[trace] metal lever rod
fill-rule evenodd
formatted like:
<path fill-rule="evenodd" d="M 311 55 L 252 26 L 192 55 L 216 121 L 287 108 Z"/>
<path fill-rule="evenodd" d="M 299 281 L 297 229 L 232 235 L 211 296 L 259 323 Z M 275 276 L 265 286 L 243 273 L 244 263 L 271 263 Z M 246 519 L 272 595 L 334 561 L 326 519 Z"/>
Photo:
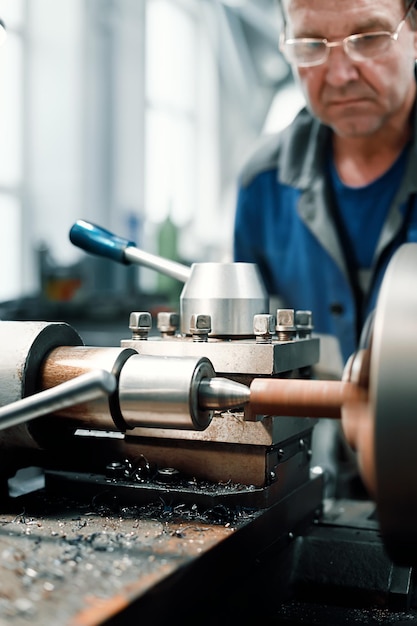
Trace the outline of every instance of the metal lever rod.
<path fill-rule="evenodd" d="M 84 220 L 78 220 L 72 227 L 70 231 L 70 239 L 73 244 L 90 253 L 117 261 L 124 264 L 137 264 L 163 273 L 182 282 L 186 282 L 190 276 L 191 268 L 182 264 L 146 252 L 136 247 L 135 243 L 124 238 L 118 236 L 99 226 Z"/>
<path fill-rule="evenodd" d="M 114 375 L 104 370 L 95 370 L 79 376 L 48 389 L 16 401 L 0 408 L 0 430 L 26 422 L 46 414 L 61 410 L 74 405 L 93 400 L 101 396 L 112 394 L 116 389 L 117 383 Z"/>

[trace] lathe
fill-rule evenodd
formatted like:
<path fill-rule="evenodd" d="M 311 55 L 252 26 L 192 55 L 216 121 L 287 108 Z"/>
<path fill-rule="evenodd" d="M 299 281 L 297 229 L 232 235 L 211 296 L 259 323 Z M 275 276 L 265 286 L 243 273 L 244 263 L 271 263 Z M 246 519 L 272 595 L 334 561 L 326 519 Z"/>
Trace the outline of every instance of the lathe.
<path fill-rule="evenodd" d="M 96 225 L 80 220 L 71 228 L 70 241 L 85 250 L 124 263 L 137 263 L 184 281 L 178 312 L 161 311 L 155 321 L 147 311 L 133 311 L 128 322 L 130 335 L 117 346 L 102 347 L 86 346 L 77 330 L 65 322 L 0 321 L 0 426 L 2 505 L 0 513 L 0 623 L 78 625 L 183 622 L 194 618 L 200 624 L 248 623 L 260 618 L 279 624 L 413 623 L 417 618 L 417 600 L 413 569 L 417 559 L 417 493 L 414 404 L 417 358 L 413 343 L 417 314 L 417 291 L 412 287 L 417 258 L 417 245 L 407 243 L 396 253 L 387 271 L 374 315 L 364 334 L 359 351 L 350 358 L 341 381 L 311 380 L 311 372 L 319 357 L 319 341 L 313 334 L 314 312 L 280 309 L 272 314 L 256 267 L 249 264 L 200 263 L 189 267 L 151 255 Z M 325 473 L 311 464 L 312 431 L 320 419 L 341 419 L 344 435 L 357 454 L 358 466 L 370 496 L 355 500 L 325 497 Z M 23 495 L 12 490 L 24 472 L 34 477 Z"/>

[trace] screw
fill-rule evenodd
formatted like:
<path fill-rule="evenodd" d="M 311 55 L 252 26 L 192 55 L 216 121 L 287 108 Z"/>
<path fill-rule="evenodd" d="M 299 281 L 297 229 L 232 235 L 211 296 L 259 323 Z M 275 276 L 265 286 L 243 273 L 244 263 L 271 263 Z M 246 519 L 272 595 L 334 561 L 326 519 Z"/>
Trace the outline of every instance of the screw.
<path fill-rule="evenodd" d="M 275 331 L 275 320 L 273 315 L 267 314 L 255 314 L 253 320 L 253 330 L 257 343 L 272 343 L 272 336 Z"/>
<path fill-rule="evenodd" d="M 177 469 L 170 467 L 165 468 L 160 468 L 157 470 L 157 474 L 156 478 L 157 482 L 168 483 L 172 483 L 180 477 L 180 473 Z"/>
<path fill-rule="evenodd" d="M 276 324 L 276 329 L 279 341 L 287 341 L 292 340 L 296 332 L 296 328 L 294 324 L 294 309 L 277 309 Z"/>
<path fill-rule="evenodd" d="M 211 331 L 211 316 L 204 314 L 192 314 L 190 321 L 190 332 L 194 342 L 204 342 L 208 340 L 208 336 Z"/>
<path fill-rule="evenodd" d="M 132 340 L 147 340 L 150 331 L 152 327 L 152 318 L 150 312 L 131 312 L 129 320 L 129 328 L 132 332 Z"/>
<path fill-rule="evenodd" d="M 162 336 L 171 336 L 175 335 L 175 333 L 179 326 L 179 317 L 178 313 L 174 312 L 168 312 L 162 311 L 157 313 L 157 327 L 160 332 Z"/>
<path fill-rule="evenodd" d="M 128 477 L 131 466 L 129 461 L 117 461 L 111 462 L 106 465 L 105 469 L 106 477 L 113 479 L 119 479 Z"/>
<path fill-rule="evenodd" d="M 303 338 L 310 337 L 313 329 L 312 316 L 312 311 L 308 310 L 297 310 L 295 313 L 295 325 L 298 333 L 298 337 Z"/>

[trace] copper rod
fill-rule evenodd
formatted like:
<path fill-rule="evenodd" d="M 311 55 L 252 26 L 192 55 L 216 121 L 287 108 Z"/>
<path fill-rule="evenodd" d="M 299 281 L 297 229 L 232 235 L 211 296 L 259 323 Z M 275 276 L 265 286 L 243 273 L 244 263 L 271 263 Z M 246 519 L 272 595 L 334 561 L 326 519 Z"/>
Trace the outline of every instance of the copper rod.
<path fill-rule="evenodd" d="M 341 418 L 341 409 L 344 404 L 349 403 L 363 402 L 367 397 L 367 390 L 351 382 L 297 379 L 270 379 L 261 378 L 253 380 L 250 386 L 250 407 L 251 411 L 258 414 L 284 416 L 315 417 Z"/>

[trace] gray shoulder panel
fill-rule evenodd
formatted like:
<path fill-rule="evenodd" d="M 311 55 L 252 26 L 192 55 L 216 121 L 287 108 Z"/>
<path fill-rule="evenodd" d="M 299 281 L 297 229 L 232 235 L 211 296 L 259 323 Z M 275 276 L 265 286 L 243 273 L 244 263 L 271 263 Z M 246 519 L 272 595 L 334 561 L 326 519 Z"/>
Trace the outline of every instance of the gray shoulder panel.
<path fill-rule="evenodd" d="M 255 148 L 242 170 L 240 177 L 240 185 L 245 186 L 249 185 L 258 174 L 273 169 L 280 170 L 280 179 L 289 184 L 301 183 L 311 179 L 311 175 L 317 149 L 320 144 L 319 137 L 323 129 L 319 122 L 313 118 L 306 108 L 303 108 L 296 116 L 292 123 L 280 132 L 275 134 L 263 135 L 258 141 Z M 299 155 L 305 155 L 302 160 Z"/>
<path fill-rule="evenodd" d="M 240 174 L 240 184 L 244 187 L 250 184 L 253 179 L 260 173 L 277 167 L 278 157 L 281 141 L 281 133 L 276 134 L 262 135 L 256 144 L 254 150 L 244 166 Z"/>

